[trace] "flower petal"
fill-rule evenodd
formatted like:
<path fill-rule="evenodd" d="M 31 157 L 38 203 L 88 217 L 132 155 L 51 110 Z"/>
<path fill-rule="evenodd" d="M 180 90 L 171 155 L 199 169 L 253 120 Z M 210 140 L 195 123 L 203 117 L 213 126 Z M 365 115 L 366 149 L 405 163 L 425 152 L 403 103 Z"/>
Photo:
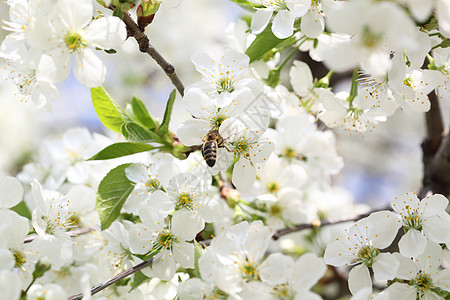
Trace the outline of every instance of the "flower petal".
<path fill-rule="evenodd" d="M 326 266 L 322 258 L 317 257 L 317 255 L 312 253 L 306 253 L 299 258 L 295 264 L 291 282 L 295 289 L 309 289 L 316 284 L 319 279 L 324 275 L 326 270 Z"/>
<path fill-rule="evenodd" d="M 424 198 L 419 204 L 423 216 L 426 217 L 440 214 L 440 213 L 444 212 L 447 207 L 449 202 L 447 198 L 444 196 L 440 194 L 436 194 L 432 196 Z"/>
<path fill-rule="evenodd" d="M 254 34 L 258 34 L 262 32 L 267 26 L 273 13 L 273 11 L 265 10 L 257 10 L 253 16 L 251 22 L 251 29 Z"/>
<path fill-rule="evenodd" d="M 89 26 L 86 30 L 84 37 L 89 43 L 89 45 L 95 48 L 110 49 L 118 46 L 125 41 L 126 35 L 126 30 L 125 25 L 120 18 L 112 16 L 107 16 L 94 20 Z"/>
<path fill-rule="evenodd" d="M 0 178 L 0 208 L 9 208 L 13 207 L 19 203 L 22 199 L 24 191 L 22 185 L 18 179 L 11 177 Z"/>
<path fill-rule="evenodd" d="M 181 265 L 184 268 L 194 268 L 194 246 L 192 243 L 182 242 L 184 241 L 180 241 L 174 245 L 173 246 L 173 255 L 177 263 Z"/>
<path fill-rule="evenodd" d="M 395 278 L 398 269 L 400 265 L 400 263 L 393 254 L 389 253 L 382 253 L 377 256 L 375 261 L 372 267 L 374 272 L 374 276 L 376 280 L 391 280 Z"/>
<path fill-rule="evenodd" d="M 176 265 L 175 260 L 170 250 L 162 249 L 160 254 L 156 255 L 154 258 L 152 266 L 152 270 L 155 277 L 157 277 L 162 280 L 170 281 L 173 277 L 175 274 L 176 269 Z"/>
<path fill-rule="evenodd" d="M 254 182 L 256 178 L 255 169 L 250 162 L 250 161 L 242 157 L 235 163 L 232 176 L 232 182 L 236 187 L 240 191 L 246 191 L 250 189 Z"/>
<path fill-rule="evenodd" d="M 198 213 L 190 211 L 186 209 L 182 209 L 177 211 L 173 214 L 172 221 L 172 231 L 175 236 L 181 241 L 188 241 L 193 240 L 198 233 L 204 228 L 205 223 L 200 217 Z"/>
<path fill-rule="evenodd" d="M 372 282 L 369 271 L 367 266 L 363 264 L 362 264 L 352 268 L 352 269 L 349 273 L 348 283 L 350 292 L 355 295 L 360 290 L 368 288 L 372 286 Z"/>
<path fill-rule="evenodd" d="M 291 36 L 293 33 L 293 27 L 295 19 L 295 15 L 287 10 L 283 10 L 278 12 L 276 16 L 274 17 L 272 27 L 272 31 L 276 37 L 280 39 L 284 39 Z"/>
<path fill-rule="evenodd" d="M 77 0 L 76 4 L 73 0 L 58 0 L 57 3 L 58 10 L 62 21 L 67 28 L 74 30 L 83 28 L 87 26 L 92 19 L 93 7 L 91 0 Z"/>
<path fill-rule="evenodd" d="M 259 268 L 261 279 L 263 282 L 267 283 L 272 286 L 283 284 L 287 282 L 291 276 L 293 270 L 294 262 L 292 258 L 286 255 L 279 253 L 273 253 L 268 256 L 260 266 Z"/>
<path fill-rule="evenodd" d="M 75 62 L 74 71 L 75 76 L 80 83 L 89 88 L 97 87 L 101 85 L 104 81 L 106 76 L 106 68 L 101 60 L 95 55 L 93 50 L 89 49 L 85 49 L 77 54 Z"/>
<path fill-rule="evenodd" d="M 400 253 L 406 257 L 413 257 L 415 258 L 422 254 L 425 249 L 427 241 L 427 238 L 418 231 L 414 229 L 410 229 L 400 240 L 398 244 Z"/>

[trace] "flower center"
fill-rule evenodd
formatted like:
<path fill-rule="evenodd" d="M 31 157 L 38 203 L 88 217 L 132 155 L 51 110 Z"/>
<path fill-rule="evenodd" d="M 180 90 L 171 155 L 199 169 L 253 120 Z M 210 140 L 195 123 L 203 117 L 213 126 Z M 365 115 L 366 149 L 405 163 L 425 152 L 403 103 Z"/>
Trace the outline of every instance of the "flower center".
<path fill-rule="evenodd" d="M 15 268 L 21 268 L 26 262 L 26 258 L 24 253 L 18 250 L 9 249 L 13 252 L 13 254 L 15 261 Z"/>
<path fill-rule="evenodd" d="M 226 76 L 218 80 L 216 86 L 217 92 L 220 94 L 224 92 L 232 92 L 235 90 L 233 84 L 236 80 L 233 76 L 229 77 L 230 71 L 226 71 Z"/>
<path fill-rule="evenodd" d="M 412 78 L 405 78 L 403 82 L 403 84 L 413 89 L 415 88 L 414 82 L 413 82 Z"/>
<path fill-rule="evenodd" d="M 249 156 L 247 152 L 248 152 L 249 145 L 244 137 L 242 139 L 232 144 L 233 145 L 235 149 L 234 150 L 235 157 L 236 159 L 239 154 L 245 155 L 248 159 Z"/>
<path fill-rule="evenodd" d="M 428 274 L 420 272 L 421 273 L 418 273 L 415 279 L 411 281 L 411 284 L 415 285 L 419 291 L 420 292 L 426 292 L 433 288 L 433 285 L 431 277 Z"/>
<path fill-rule="evenodd" d="M 256 266 L 251 263 L 246 259 L 246 261 L 242 266 L 241 264 L 241 269 L 243 273 L 243 278 L 247 281 L 258 280 L 259 276 L 259 272 L 257 270 Z"/>
<path fill-rule="evenodd" d="M 67 47 L 68 47 L 70 52 L 74 52 L 78 50 L 78 49 L 82 49 L 88 46 L 88 44 L 82 37 L 78 32 L 74 32 L 68 31 L 64 39 Z"/>
<path fill-rule="evenodd" d="M 373 32 L 371 28 L 367 25 L 366 24 L 363 28 L 361 39 L 361 44 L 365 47 L 371 49 L 372 49 L 378 46 L 382 40 L 384 36 L 380 33 Z"/>
<path fill-rule="evenodd" d="M 291 159 L 296 157 L 297 155 L 297 154 L 294 149 L 293 149 L 289 147 L 283 150 L 283 154 L 287 159 Z"/>
<path fill-rule="evenodd" d="M 148 191 L 154 191 L 160 189 L 160 184 L 159 180 L 154 179 L 150 179 L 145 183 L 145 187 L 146 187 Z"/>
<path fill-rule="evenodd" d="M 227 116 L 219 112 L 215 116 L 211 118 L 210 122 L 212 129 L 213 130 L 217 130 L 223 122 L 225 120 L 228 118 Z"/>
<path fill-rule="evenodd" d="M 370 267 L 371 267 L 373 263 L 375 258 L 380 252 L 379 250 L 369 245 L 364 245 L 366 246 L 361 247 L 358 253 L 358 257 L 357 261 L 361 262 L 365 264 Z"/>
<path fill-rule="evenodd" d="M 166 230 L 164 230 L 159 236 L 157 240 L 157 244 L 158 244 L 163 248 L 168 249 L 166 250 L 171 250 L 173 243 L 177 243 L 177 237 L 173 235 L 170 231 Z"/>
<path fill-rule="evenodd" d="M 270 215 L 277 217 L 280 217 L 282 212 L 282 208 L 277 204 L 275 204 L 270 207 Z"/>
<path fill-rule="evenodd" d="M 288 285 L 289 284 L 281 284 L 283 285 L 279 285 L 273 288 L 272 294 L 277 298 L 275 299 L 288 300 L 293 300 L 295 299 L 295 295 L 293 295 Z"/>
<path fill-rule="evenodd" d="M 282 10 L 287 9 L 287 7 L 284 0 L 261 0 L 261 4 L 265 6 L 266 8 L 270 8 L 273 10 Z"/>
<path fill-rule="evenodd" d="M 182 193 L 178 195 L 177 200 L 176 206 L 176 210 L 180 209 L 184 207 L 185 208 L 192 209 L 193 205 L 193 198 L 191 194 L 187 193 Z"/>
<path fill-rule="evenodd" d="M 407 213 L 408 214 L 403 216 L 403 223 L 406 228 L 407 229 L 411 229 L 422 230 L 422 220 L 419 215 L 417 209 L 411 209 L 411 207 L 410 206 L 406 206 Z"/>
<path fill-rule="evenodd" d="M 266 184 L 267 190 L 271 193 L 277 193 L 275 192 L 279 191 L 279 186 L 277 182 L 270 182 Z"/>

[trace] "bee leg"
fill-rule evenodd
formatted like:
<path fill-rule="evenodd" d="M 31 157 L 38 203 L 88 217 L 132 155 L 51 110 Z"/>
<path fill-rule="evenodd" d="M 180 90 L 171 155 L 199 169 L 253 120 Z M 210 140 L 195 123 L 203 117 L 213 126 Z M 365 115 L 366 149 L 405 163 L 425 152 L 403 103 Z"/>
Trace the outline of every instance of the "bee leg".
<path fill-rule="evenodd" d="M 222 146 L 223 147 L 226 149 L 227 149 L 228 152 L 235 152 L 229 148 L 228 148 L 227 144 L 226 146 L 224 142 Z"/>

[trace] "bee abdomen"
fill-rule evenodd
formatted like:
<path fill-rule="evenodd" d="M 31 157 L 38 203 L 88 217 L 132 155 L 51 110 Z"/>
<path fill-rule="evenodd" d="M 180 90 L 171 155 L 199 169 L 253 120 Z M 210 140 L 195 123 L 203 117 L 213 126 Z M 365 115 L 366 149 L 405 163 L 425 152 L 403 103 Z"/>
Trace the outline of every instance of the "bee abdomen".
<path fill-rule="evenodd" d="M 215 165 L 217 158 L 217 143 L 215 142 L 208 142 L 204 144 L 203 151 L 203 156 L 206 162 L 209 167 L 213 167 Z"/>

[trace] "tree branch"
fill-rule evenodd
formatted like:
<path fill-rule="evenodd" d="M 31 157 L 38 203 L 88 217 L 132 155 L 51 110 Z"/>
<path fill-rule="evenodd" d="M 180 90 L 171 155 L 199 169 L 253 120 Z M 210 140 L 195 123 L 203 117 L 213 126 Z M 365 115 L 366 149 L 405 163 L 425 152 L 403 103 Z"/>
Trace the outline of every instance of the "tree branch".
<path fill-rule="evenodd" d="M 150 259 L 145 261 L 144 261 L 137 265 L 113 277 L 107 281 L 98 285 L 93 287 L 91 290 L 91 295 L 94 295 L 118 281 L 129 276 L 138 271 L 146 267 L 150 266 L 153 260 L 153 258 Z M 69 300 L 81 300 L 83 297 L 82 293 L 71 296 L 67 299 Z"/>
<path fill-rule="evenodd" d="M 76 237 L 80 235 L 86 234 L 91 232 L 95 230 L 94 229 L 90 227 L 84 227 L 86 228 L 77 229 L 79 230 L 74 230 L 72 234 L 69 236 L 73 237 Z M 36 234 L 31 234 L 33 235 L 29 235 L 24 239 L 23 243 L 29 243 L 33 241 L 37 236 Z"/>
<path fill-rule="evenodd" d="M 418 198 L 424 198 L 428 192 L 439 193 L 446 195 L 448 195 L 450 191 L 450 162 L 448 161 L 449 149 L 442 142 L 444 134 L 444 129 L 439 101 L 434 91 L 428 95 L 431 103 L 431 109 L 425 114 L 427 135 L 421 144 L 423 155 L 423 167 L 424 173 L 422 186 L 418 194 Z"/>
<path fill-rule="evenodd" d="M 378 211 L 384 210 L 388 209 L 389 211 L 390 207 L 386 207 L 388 208 L 372 210 L 366 213 L 354 216 L 343 218 L 324 220 L 316 220 L 311 223 L 300 224 L 289 228 L 279 230 L 273 235 L 273 239 L 276 240 L 282 236 L 292 232 L 299 231 L 304 229 L 320 227 L 358 220 L 368 216 L 372 213 Z M 153 259 L 149 259 L 115 276 L 107 281 L 96 286 L 91 289 L 91 295 L 95 294 L 118 281 L 146 267 L 151 265 Z M 67 300 L 78 300 L 82 299 L 83 295 L 81 294 L 71 296 Z M 201 245 L 206 246 L 210 245 L 212 239 L 208 239 L 200 242 Z"/>
<path fill-rule="evenodd" d="M 128 30 L 128 34 L 134 37 L 138 43 L 140 51 L 147 54 L 151 56 L 164 71 L 170 79 L 182 97 L 184 94 L 184 87 L 181 81 L 175 71 L 175 68 L 171 64 L 167 62 L 161 54 L 150 44 L 148 36 L 144 32 L 134 21 L 131 17 L 128 12 L 123 12 L 123 21 L 126 25 Z"/>
<path fill-rule="evenodd" d="M 325 226 L 338 224 L 347 222 L 356 221 L 369 216 L 371 214 L 378 211 L 391 210 L 390 205 L 384 208 L 371 210 L 366 213 L 356 215 L 348 217 L 330 219 L 326 219 L 322 220 L 318 219 L 313 220 L 311 223 L 307 223 L 295 225 L 291 227 L 282 229 L 275 232 L 273 236 L 273 240 L 278 240 L 281 236 L 298 231 L 304 230 L 305 229 L 316 228 Z"/>

